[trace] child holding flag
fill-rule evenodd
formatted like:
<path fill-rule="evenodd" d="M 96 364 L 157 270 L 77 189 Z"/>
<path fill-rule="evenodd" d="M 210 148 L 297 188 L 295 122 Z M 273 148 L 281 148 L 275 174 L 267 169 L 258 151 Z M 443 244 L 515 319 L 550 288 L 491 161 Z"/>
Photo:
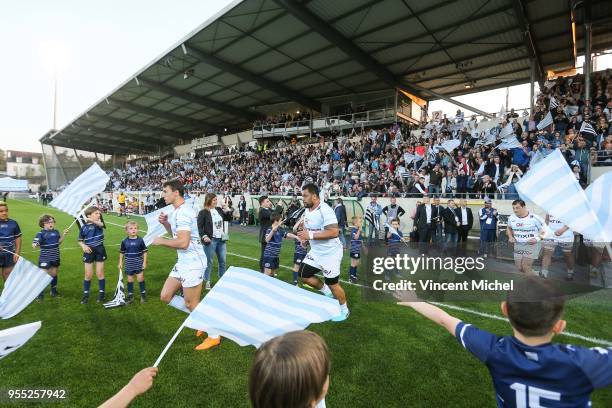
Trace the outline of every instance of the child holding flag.
<path fill-rule="evenodd" d="M 9 212 L 8 205 L 5 201 L 0 201 L 0 270 L 2 273 L 3 280 L 6 282 L 15 265 L 18 260 L 21 247 L 22 234 L 19 225 L 15 220 L 9 219 Z"/>
<path fill-rule="evenodd" d="M 282 222 L 280 213 L 275 213 L 271 216 L 272 226 L 266 230 L 265 236 L 266 246 L 264 250 L 263 265 L 264 263 L 264 273 L 269 276 L 275 276 L 279 266 L 279 260 L 281 247 L 283 238 L 287 237 L 287 238 L 299 240 L 297 236 L 292 233 L 288 233 L 280 227 L 281 227 Z"/>
<path fill-rule="evenodd" d="M 104 262 L 107 257 L 104 245 L 104 231 L 105 225 L 101 218 L 101 212 L 97 207 L 93 206 L 87 208 L 84 213 L 87 222 L 81 227 L 78 240 L 80 245 L 83 250 L 84 274 L 82 305 L 88 303 L 89 297 L 89 292 L 95 263 L 99 289 L 99 293 L 97 298 L 97 302 L 103 302 L 105 299 L 105 289 Z"/>
<path fill-rule="evenodd" d="M 58 275 L 58 269 L 60 265 L 60 256 L 59 247 L 64 240 L 70 229 L 64 230 L 62 234 L 55 228 L 55 221 L 54 217 L 48 214 L 44 214 L 39 219 L 38 225 L 43 229 L 38 232 L 33 241 L 32 248 L 40 248 L 39 262 L 38 264 L 39 268 L 46 270 L 48 274 L 52 277 L 51 286 L 51 296 L 55 297 L 59 296 L 57 289 Z M 44 297 L 44 291 L 42 291 L 37 300 L 42 301 Z"/>
<path fill-rule="evenodd" d="M 136 221 L 128 221 L 125 225 L 125 229 L 128 235 L 121 243 L 118 268 L 122 269 L 125 261 L 125 272 L 127 276 L 127 293 L 128 291 L 127 304 L 133 303 L 134 297 L 133 293 L 134 289 L 134 274 L 139 282 L 139 286 L 141 297 L 141 303 L 146 303 L 146 291 L 144 277 L 144 271 L 147 265 L 147 248 L 143 239 L 137 235 L 138 231 L 138 225 Z"/>

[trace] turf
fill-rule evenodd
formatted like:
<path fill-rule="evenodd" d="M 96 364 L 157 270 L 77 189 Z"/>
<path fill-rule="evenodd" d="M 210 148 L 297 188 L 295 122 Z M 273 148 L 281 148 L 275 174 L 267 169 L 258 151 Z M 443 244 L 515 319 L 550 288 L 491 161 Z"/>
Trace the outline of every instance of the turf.
<path fill-rule="evenodd" d="M 162 303 L 158 298 L 161 287 L 175 259 L 175 253 L 169 249 L 151 248 L 149 255 L 149 266 L 145 273 L 149 302 L 106 311 L 94 301 L 85 306 L 79 304 L 83 279 L 82 254 L 76 243 L 77 231 L 74 227 L 63 246 L 59 283 L 60 298 L 46 297 L 43 303 L 33 303 L 15 318 L 0 322 L 0 329 L 40 320 L 43 328 L 26 345 L 0 362 L 0 388 L 59 388 L 68 390 L 69 398 L 63 406 L 80 407 L 96 406 L 121 388 L 137 370 L 152 364 L 184 318 L 184 314 Z M 324 337 L 332 353 L 331 386 L 326 400 L 329 407 L 474 407 L 495 406 L 494 394 L 487 370 L 446 332 L 408 309 L 387 303 L 365 301 L 359 287 L 345 285 L 352 314 L 346 322 L 317 324 L 309 328 Z M 192 349 L 198 343 L 192 330 L 184 330 L 163 360 L 153 388 L 134 402 L 134 407 L 163 406 L 248 407 L 247 390 L 248 371 L 254 351 L 253 347 L 241 347 L 226 339 L 221 346 L 209 352 L 197 352 Z M 568 329 L 586 336 L 612 340 L 612 311 L 595 295 L 574 300 L 567 305 Z M 10 200 L 10 217 L 18 221 L 23 232 L 25 257 L 36 263 L 37 255 L 29 245 L 38 229 L 36 220 L 45 211 L 57 217 L 59 228 L 71 223 L 70 216 L 32 202 Z M 259 245 L 254 234 L 231 231 L 226 264 L 257 269 L 257 262 L 243 257 L 258 258 Z M 125 235 L 121 227 L 109 225 L 105 233 L 108 258 L 106 263 L 107 291 L 112 294 L 117 277 L 118 245 Z M 464 312 L 453 312 L 456 316 L 487 330 L 501 334 L 510 334 L 510 328 L 507 323 Z M 593 393 L 593 406 L 612 406 L 612 388 Z M 498 303 L 459 304 L 488 313 L 498 313 Z M 292 261 L 292 242 L 283 244 L 281 263 L 287 265 Z M 596 345 L 561 336 L 556 340 L 591 347 Z M 105 215 L 106 222 L 123 224 L 126 219 Z M 281 268 L 279 278 L 290 281 L 292 272 Z M 345 278 L 348 265 L 346 256 L 342 268 Z M 98 288 L 94 278 L 92 289 Z"/>

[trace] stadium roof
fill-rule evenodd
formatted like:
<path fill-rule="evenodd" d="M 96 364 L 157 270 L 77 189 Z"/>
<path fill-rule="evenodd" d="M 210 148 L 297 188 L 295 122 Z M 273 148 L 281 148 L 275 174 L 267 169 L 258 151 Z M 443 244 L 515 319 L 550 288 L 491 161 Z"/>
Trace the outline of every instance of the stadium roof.
<path fill-rule="evenodd" d="M 530 57 L 537 62 L 537 79 L 541 81 L 547 70 L 562 70 L 575 67 L 572 17 L 577 24 L 575 49 L 581 54 L 584 14 L 579 5 L 573 13 L 569 1 L 529 0 L 353 0 L 340 1 L 318 0 L 246 0 L 235 1 L 126 81 L 61 130 L 41 138 L 41 142 L 105 153 L 154 152 L 161 146 L 172 146 L 229 127 L 248 126 L 261 115 L 262 107 L 285 102 L 293 102 L 318 112 L 325 98 L 400 87 L 427 100 L 437 99 L 435 92 L 446 97 L 530 82 Z M 593 51 L 612 47 L 612 31 L 608 28 L 612 18 L 611 2 L 592 0 Z"/>

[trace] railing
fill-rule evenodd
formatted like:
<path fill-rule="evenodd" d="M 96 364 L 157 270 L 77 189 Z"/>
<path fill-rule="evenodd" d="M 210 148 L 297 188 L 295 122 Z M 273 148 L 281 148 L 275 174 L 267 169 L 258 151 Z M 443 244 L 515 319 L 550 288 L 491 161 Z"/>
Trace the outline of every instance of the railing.
<path fill-rule="evenodd" d="M 307 134 L 311 135 L 315 132 L 353 128 L 357 126 L 372 126 L 395 122 L 395 110 L 391 107 L 382 109 L 338 115 L 315 119 L 272 124 L 260 124 L 253 127 L 253 138 L 272 137 L 283 137 L 300 134 Z"/>

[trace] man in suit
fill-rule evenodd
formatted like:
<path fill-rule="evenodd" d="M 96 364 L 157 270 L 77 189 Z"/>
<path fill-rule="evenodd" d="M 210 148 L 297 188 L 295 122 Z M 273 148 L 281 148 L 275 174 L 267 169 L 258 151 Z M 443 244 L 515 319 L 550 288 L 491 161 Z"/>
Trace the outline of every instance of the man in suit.
<path fill-rule="evenodd" d="M 339 197 L 338 197 L 335 204 L 334 209 L 338 223 L 338 226 L 340 230 L 339 238 L 342 243 L 344 250 L 347 246 L 346 243 L 345 230 L 347 223 L 347 218 L 345 206 L 343 204 L 343 200 Z"/>
<path fill-rule="evenodd" d="M 415 217 L 415 221 L 419 238 L 419 242 L 423 244 L 431 242 L 433 227 L 432 229 L 433 209 L 429 197 L 425 196 L 423 199 L 423 203 L 418 206 L 416 212 Z"/>
<path fill-rule="evenodd" d="M 460 215 L 460 224 L 458 229 L 459 235 L 459 243 L 466 243 L 469 232 L 473 225 L 473 216 L 472 211 L 467 205 L 467 201 L 461 198 L 459 211 Z"/>
<path fill-rule="evenodd" d="M 444 221 L 443 216 L 444 208 L 440 204 L 440 198 L 436 195 L 433 200 L 432 211 L 432 224 L 433 222 L 432 234 L 433 242 L 439 245 L 444 243 L 443 230 L 443 223 Z"/>
<path fill-rule="evenodd" d="M 483 178 L 482 182 L 480 186 L 480 194 L 481 192 L 483 198 L 494 198 L 497 191 L 497 187 L 495 183 L 491 179 L 489 175 L 484 175 Z"/>
<path fill-rule="evenodd" d="M 445 230 L 446 237 L 445 244 L 446 249 L 452 249 L 456 248 L 458 240 L 459 233 L 459 229 L 461 217 L 461 213 L 455 204 L 454 200 L 450 199 L 448 202 L 448 207 L 443 211 L 443 215 Z"/>
<path fill-rule="evenodd" d="M 259 199 L 260 207 L 258 216 L 258 220 L 260 227 L 259 236 L 259 240 L 261 247 L 259 267 L 260 265 L 260 272 L 264 272 L 263 260 L 263 256 L 265 248 L 267 244 L 265 238 L 265 234 L 267 230 L 272 224 L 271 218 L 273 211 L 272 209 L 273 205 L 268 196 L 261 196 Z"/>

